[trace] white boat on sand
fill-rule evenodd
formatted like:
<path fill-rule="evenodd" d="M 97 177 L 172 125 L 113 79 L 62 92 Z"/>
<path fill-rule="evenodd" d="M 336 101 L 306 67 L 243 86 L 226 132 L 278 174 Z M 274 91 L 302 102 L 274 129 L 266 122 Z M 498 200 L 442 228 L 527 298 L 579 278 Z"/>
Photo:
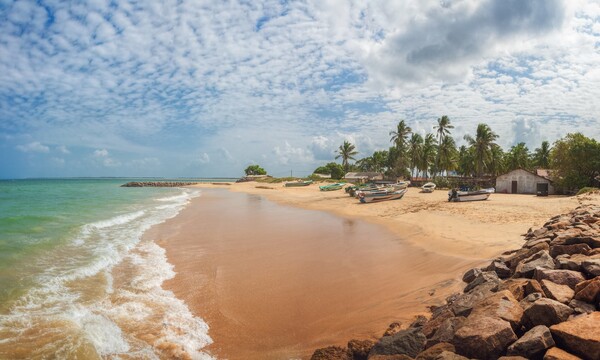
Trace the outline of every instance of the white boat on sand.
<path fill-rule="evenodd" d="M 408 190 L 407 188 L 400 189 L 396 189 L 390 188 L 390 189 L 378 191 L 370 192 L 359 192 L 358 197 L 361 203 L 368 203 L 385 201 L 390 200 L 394 200 L 401 199 Z"/>
<path fill-rule="evenodd" d="M 459 191 L 453 189 L 448 192 L 448 201 L 459 202 L 474 201 L 478 201 L 487 200 L 491 194 L 490 192 L 485 190 L 465 191 Z"/>
<path fill-rule="evenodd" d="M 427 182 L 429 183 L 424 184 L 421 189 L 422 189 L 421 192 L 426 193 L 431 193 L 435 190 L 436 186 L 436 184 L 432 182 Z"/>

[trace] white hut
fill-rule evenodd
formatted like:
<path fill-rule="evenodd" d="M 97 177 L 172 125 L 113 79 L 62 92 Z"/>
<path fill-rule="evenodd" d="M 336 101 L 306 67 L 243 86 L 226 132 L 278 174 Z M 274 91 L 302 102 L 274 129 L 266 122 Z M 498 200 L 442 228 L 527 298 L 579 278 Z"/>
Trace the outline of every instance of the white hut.
<path fill-rule="evenodd" d="M 375 172 L 348 172 L 344 177 L 345 180 L 354 183 L 363 183 L 368 181 L 379 180 L 383 180 L 383 174 Z"/>
<path fill-rule="evenodd" d="M 496 179 L 496 192 L 501 193 L 525 194 L 552 195 L 556 192 L 555 191 L 552 180 L 548 176 L 548 170 L 540 169 L 535 173 L 522 169 L 516 169 L 506 174 L 498 176 Z"/>

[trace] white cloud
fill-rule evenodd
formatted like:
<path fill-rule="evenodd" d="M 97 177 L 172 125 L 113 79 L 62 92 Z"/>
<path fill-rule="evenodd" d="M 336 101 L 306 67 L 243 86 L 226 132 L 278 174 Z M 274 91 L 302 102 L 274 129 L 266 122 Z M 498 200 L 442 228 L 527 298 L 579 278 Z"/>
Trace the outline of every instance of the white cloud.
<path fill-rule="evenodd" d="M 294 147 L 286 141 L 284 147 L 275 146 L 273 151 L 276 156 L 279 163 L 283 165 L 287 165 L 291 163 L 311 163 L 314 159 L 311 152 L 306 149 L 299 147 Z"/>
<path fill-rule="evenodd" d="M 210 162 L 210 157 L 207 153 L 203 152 L 205 153 L 200 154 L 199 158 L 198 156 L 198 161 L 202 164 L 206 164 Z"/>
<path fill-rule="evenodd" d="M 16 148 L 20 151 L 27 153 L 32 153 L 30 152 L 39 153 L 48 153 L 50 149 L 49 148 L 48 146 L 44 145 L 39 142 L 35 141 L 37 142 L 33 142 L 23 145 L 18 145 Z"/>
<path fill-rule="evenodd" d="M 97 157 L 108 157 L 109 154 L 107 150 L 105 149 L 98 149 L 94 151 L 94 156 Z"/>
<path fill-rule="evenodd" d="M 139 164 L 126 170 L 143 169 L 142 159 L 157 159 L 165 177 L 185 170 L 205 160 L 201 171 L 234 174 L 252 159 L 259 159 L 272 172 L 286 172 L 292 162 L 309 163 L 307 169 L 333 159 L 336 148 L 346 139 L 355 143 L 361 157 L 390 146 L 388 134 L 402 118 L 418 133 L 430 132 L 438 116 L 448 115 L 455 126 L 453 134 L 459 143 L 465 133 L 473 133 L 478 122 L 487 122 L 501 137 L 498 141 L 507 148 L 523 134 L 531 149 L 545 139 L 552 141 L 573 130 L 600 139 L 599 79 L 600 5 L 595 1 L 448 0 L 398 1 L 375 0 L 367 2 L 330 1 L 280 2 L 214 2 L 200 6 L 190 1 L 140 2 L 94 0 L 76 4 L 61 2 L 43 3 L 54 14 L 54 22 L 40 2 L 15 2 L 4 9 L 6 21 L 0 22 L 0 55 L 0 74 L 0 130 L 12 151 L 69 153 L 69 165 L 85 164 L 91 151 L 96 165 Z M 198 143 L 205 152 L 198 155 Z"/>

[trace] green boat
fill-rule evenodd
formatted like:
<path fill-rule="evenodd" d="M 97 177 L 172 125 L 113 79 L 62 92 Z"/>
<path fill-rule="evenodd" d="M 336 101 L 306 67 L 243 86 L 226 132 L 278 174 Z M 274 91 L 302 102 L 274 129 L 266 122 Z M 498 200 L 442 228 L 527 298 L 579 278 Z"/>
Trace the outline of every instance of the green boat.
<path fill-rule="evenodd" d="M 311 180 L 304 181 L 300 180 L 299 181 L 291 182 L 287 182 L 283 185 L 286 187 L 294 187 L 307 186 L 313 183 L 313 181 Z"/>
<path fill-rule="evenodd" d="M 347 183 L 335 183 L 333 184 L 319 186 L 319 189 L 322 191 L 330 191 L 339 190 Z"/>

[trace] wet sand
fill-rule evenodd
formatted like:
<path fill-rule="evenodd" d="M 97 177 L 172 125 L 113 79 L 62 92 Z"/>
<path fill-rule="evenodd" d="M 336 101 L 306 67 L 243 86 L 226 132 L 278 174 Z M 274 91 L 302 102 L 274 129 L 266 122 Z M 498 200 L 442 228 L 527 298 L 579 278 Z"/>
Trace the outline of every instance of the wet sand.
<path fill-rule="evenodd" d="M 187 303 L 191 310 L 207 322 L 214 342 L 208 349 L 219 358 L 236 359 L 275 359 L 308 358 L 315 348 L 335 344 L 343 344 L 351 338 L 376 338 L 392 322 L 397 320 L 408 321 L 413 315 L 426 312 L 426 305 L 442 301 L 444 295 L 459 287 L 458 274 L 472 262 L 452 256 L 446 256 L 415 247 L 384 228 L 355 219 L 338 217 L 321 211 L 311 211 L 280 205 L 261 196 L 235 193 L 224 190 L 207 190 L 175 218 L 151 230 L 146 236 L 156 239 L 166 249 L 169 260 L 175 265 L 176 277 L 163 285 Z"/>
<path fill-rule="evenodd" d="M 441 304 L 446 296 L 463 288 L 459 278 L 466 269 L 481 265 L 502 252 L 522 246 L 522 235 L 530 227 L 539 227 L 550 217 L 570 210 L 583 203 L 600 203 L 600 196 L 539 198 L 531 195 L 494 194 L 488 201 L 467 203 L 447 203 L 446 190 L 424 195 L 412 187 L 402 200 L 362 205 L 342 192 L 319 192 L 316 185 L 300 188 L 286 188 L 279 184 L 250 183 L 233 184 L 228 191 L 209 184 L 198 186 L 207 190 L 175 218 L 152 229 L 147 235 L 165 248 L 170 262 L 175 265 L 176 277 L 163 285 L 187 303 L 192 311 L 210 325 L 209 335 L 216 342 L 207 349 L 219 358 L 238 359 L 275 359 L 308 358 L 315 348 L 330 345 L 345 345 L 349 339 L 376 338 L 393 321 L 401 321 L 406 327 L 416 314 L 426 313 L 428 305 Z"/>

